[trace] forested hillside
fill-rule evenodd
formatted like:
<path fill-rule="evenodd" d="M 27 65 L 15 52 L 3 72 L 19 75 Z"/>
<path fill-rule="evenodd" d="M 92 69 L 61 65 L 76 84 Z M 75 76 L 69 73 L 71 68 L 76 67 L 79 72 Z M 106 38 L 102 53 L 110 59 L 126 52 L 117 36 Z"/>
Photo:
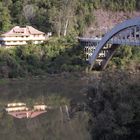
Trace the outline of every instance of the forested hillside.
<path fill-rule="evenodd" d="M 25 0 L 0 0 L 0 33 L 7 31 L 12 27 L 16 25 L 25 26 L 30 25 L 42 31 L 47 32 L 53 32 L 53 38 L 49 42 L 39 45 L 28 44 L 25 49 L 23 45 L 23 47 L 18 47 L 6 50 L 7 49 L 0 49 L 0 77 L 23 77 L 31 75 L 38 75 L 48 73 L 55 73 L 67 71 L 68 72 L 74 71 L 85 70 L 86 65 L 83 50 L 83 48 L 79 46 L 79 48 L 75 38 L 80 35 L 91 36 L 99 34 L 99 29 L 102 27 L 107 27 L 111 28 L 116 24 L 128 18 L 140 15 L 140 0 L 85 0 L 87 1 L 81 0 Z M 126 48 L 122 48 L 114 55 L 118 57 L 114 58 L 110 65 L 111 67 L 115 64 L 118 67 L 124 67 L 130 63 L 132 66 L 137 66 L 139 62 L 139 48 L 134 49 L 128 47 Z M 54 38 L 54 36 L 60 38 L 58 39 Z M 133 59 L 132 63 L 129 61 Z"/>
<path fill-rule="evenodd" d="M 31 25 L 45 32 L 50 31 L 59 36 L 69 34 L 79 34 L 83 33 L 85 27 L 90 25 L 94 20 L 94 13 L 93 11 L 97 9 L 101 9 L 115 11 L 121 11 L 130 12 L 140 10 L 140 1 L 138 0 L 25 0 L 1 0 L 0 3 L 0 32 L 6 31 L 10 29 L 12 26 L 16 25 L 20 25 L 22 26 L 27 25 Z"/>
<path fill-rule="evenodd" d="M 132 75 L 125 71 L 105 71 L 102 75 L 99 81 L 97 81 L 93 80 L 88 92 L 88 101 L 87 101 L 89 109 L 90 115 L 91 115 L 89 123 L 90 127 L 90 131 L 92 136 L 92 140 L 139 140 L 140 134 L 139 132 L 140 128 L 140 78 L 140 74 L 138 73 L 134 75 L 133 73 Z"/>

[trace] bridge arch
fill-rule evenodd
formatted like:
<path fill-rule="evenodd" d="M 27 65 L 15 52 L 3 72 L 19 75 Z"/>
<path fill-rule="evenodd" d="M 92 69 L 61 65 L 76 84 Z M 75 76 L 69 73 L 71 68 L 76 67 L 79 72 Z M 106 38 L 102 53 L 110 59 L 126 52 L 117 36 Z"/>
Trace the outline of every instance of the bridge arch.
<path fill-rule="evenodd" d="M 131 19 L 130 19 L 123 22 L 115 26 L 112 30 L 105 34 L 105 35 L 99 43 L 96 48 L 90 59 L 90 64 L 91 64 L 90 69 L 91 71 L 95 63 L 95 61 L 98 56 L 100 52 L 110 39 L 112 39 L 115 35 L 128 28 L 134 27 L 136 26 L 140 26 L 140 17 L 135 18 Z M 112 47 L 112 51 L 113 49 L 112 53 L 107 59 L 103 67 L 102 66 L 102 70 L 103 68 L 104 70 L 107 65 L 109 61 L 112 57 L 114 53 L 113 53 L 115 49 L 116 49 L 118 45 L 114 45 L 116 46 Z"/>

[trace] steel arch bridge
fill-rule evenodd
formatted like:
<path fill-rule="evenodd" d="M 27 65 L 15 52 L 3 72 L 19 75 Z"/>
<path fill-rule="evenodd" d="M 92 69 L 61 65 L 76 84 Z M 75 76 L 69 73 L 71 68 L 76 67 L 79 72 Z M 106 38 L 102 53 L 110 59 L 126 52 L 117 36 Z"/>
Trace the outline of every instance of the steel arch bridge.
<path fill-rule="evenodd" d="M 84 46 L 93 47 L 94 47 L 92 54 L 91 52 L 91 56 L 89 59 L 90 65 L 91 63 L 90 70 L 92 70 L 95 64 L 95 62 L 99 57 L 100 61 L 100 65 L 102 70 L 105 69 L 109 61 L 112 57 L 116 49 L 121 45 L 138 46 L 140 46 L 140 17 L 138 17 L 136 18 L 130 19 L 123 22 L 117 25 L 111 30 L 107 33 L 105 34 L 103 38 L 79 38 L 80 43 L 84 45 Z M 104 50 L 103 58 L 101 53 Z"/>

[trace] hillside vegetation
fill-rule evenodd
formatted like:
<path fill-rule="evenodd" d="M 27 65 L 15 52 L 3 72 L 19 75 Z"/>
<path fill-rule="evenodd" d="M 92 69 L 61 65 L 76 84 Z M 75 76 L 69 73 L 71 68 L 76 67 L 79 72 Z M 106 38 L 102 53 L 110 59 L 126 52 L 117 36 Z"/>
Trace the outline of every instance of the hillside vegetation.
<path fill-rule="evenodd" d="M 34 75 L 40 75 L 48 73 L 56 73 L 78 71 L 85 71 L 87 65 L 84 58 L 83 48 L 78 45 L 75 38 L 79 35 L 83 35 L 86 32 L 92 32 L 89 27 L 93 27 L 97 28 L 101 26 L 100 24 L 104 23 L 104 26 L 109 26 L 113 25 L 114 19 L 119 20 L 120 23 L 124 18 L 120 16 L 121 20 L 118 18 L 112 19 L 111 24 L 106 24 L 102 21 L 102 17 L 107 18 L 106 13 L 105 15 L 99 10 L 106 11 L 111 11 L 113 16 L 116 12 L 120 12 L 127 13 L 124 17 L 129 17 L 134 10 L 139 12 L 140 6 L 139 0 L 100 0 L 89 0 L 85 1 L 81 0 L 58 0 L 60 1 L 52 0 L 30 0 L 26 1 L 22 0 L 2 0 L 0 3 L 0 33 L 7 31 L 12 27 L 16 25 L 24 26 L 25 25 L 31 25 L 42 31 L 47 32 L 52 32 L 54 36 L 59 37 L 59 40 L 53 37 L 50 41 L 43 44 L 39 45 L 28 44 L 27 46 L 18 47 L 10 49 L 0 49 L 0 77 L 22 77 Z M 124 48 L 118 50 L 115 56 L 112 60 L 109 68 L 113 66 L 118 68 L 122 67 L 123 68 L 130 65 L 135 68 L 139 69 L 139 48 L 124 47 Z M 110 17 L 108 14 L 107 22 Z M 99 34 L 99 30 L 97 30 L 97 34 Z"/>
<path fill-rule="evenodd" d="M 79 46 L 78 45 L 75 41 L 75 39 L 69 38 L 63 40 L 61 39 L 57 39 L 49 40 L 49 42 L 39 45 L 27 44 L 29 45 L 16 47 L 9 49 L 1 48 L 0 51 L 0 77 L 3 78 L 25 77 L 34 75 L 35 76 L 39 75 L 43 75 L 47 73 L 51 74 L 64 72 L 83 71 L 86 65 L 84 61 L 83 52 L 83 48 Z"/>
<path fill-rule="evenodd" d="M 130 74 L 127 72 L 123 71 L 119 70 L 121 71 L 105 71 L 101 76 L 99 81 L 89 81 L 92 83 L 88 91 L 88 96 L 87 104 L 89 108 L 90 116 L 89 124 L 90 130 L 92 137 L 93 140 L 139 140 L 140 135 L 139 131 L 140 127 L 140 73 L 134 74 Z"/>
<path fill-rule="evenodd" d="M 93 11 L 97 9 L 101 9 L 115 11 L 121 11 L 130 12 L 140 10 L 140 1 L 138 0 L 85 0 L 87 1 L 81 0 L 28 0 L 1 0 L 0 3 L 0 30 L 1 32 L 9 30 L 12 26 L 19 25 L 23 26 L 26 25 L 31 25 L 38 28 L 39 29 L 46 32 L 50 31 L 54 33 L 55 35 L 60 36 L 64 36 L 68 34 L 80 34 L 84 32 L 85 27 L 90 25 L 94 20 L 94 13 Z"/>

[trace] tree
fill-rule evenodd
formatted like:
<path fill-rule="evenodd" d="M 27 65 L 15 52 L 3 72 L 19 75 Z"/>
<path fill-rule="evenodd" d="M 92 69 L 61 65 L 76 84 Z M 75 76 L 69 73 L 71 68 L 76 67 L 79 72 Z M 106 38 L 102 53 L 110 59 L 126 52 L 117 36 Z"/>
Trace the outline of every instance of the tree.
<path fill-rule="evenodd" d="M 6 6 L 5 8 L 2 2 L 0 2 L 0 18 L 1 16 L 0 21 L 0 28 L 2 31 L 6 31 L 10 28 L 11 24 L 11 21 L 10 12 Z"/>
<path fill-rule="evenodd" d="M 140 111 L 139 113 L 140 107 L 139 105 L 140 101 L 140 97 L 139 93 L 140 89 L 140 83 L 139 85 L 140 80 L 139 73 L 137 75 L 133 76 L 132 76 L 127 73 L 122 71 L 118 72 L 114 72 L 106 71 L 106 73 L 104 72 L 101 79 L 95 86 L 91 88 L 90 89 L 88 93 L 88 103 L 89 109 L 91 116 L 90 123 L 90 128 L 93 140 L 125 140 L 138 140 L 140 135 L 139 133 L 140 119 Z M 94 84 L 95 85 L 95 81 Z"/>

